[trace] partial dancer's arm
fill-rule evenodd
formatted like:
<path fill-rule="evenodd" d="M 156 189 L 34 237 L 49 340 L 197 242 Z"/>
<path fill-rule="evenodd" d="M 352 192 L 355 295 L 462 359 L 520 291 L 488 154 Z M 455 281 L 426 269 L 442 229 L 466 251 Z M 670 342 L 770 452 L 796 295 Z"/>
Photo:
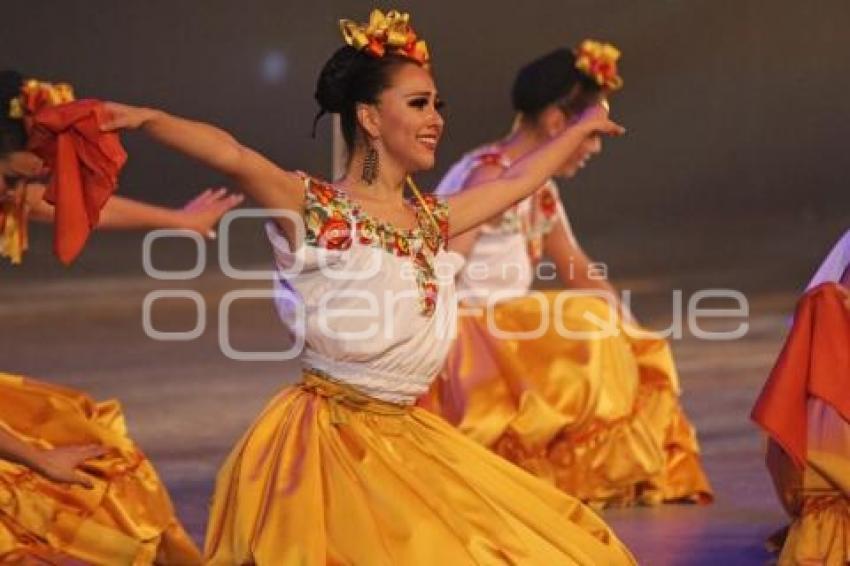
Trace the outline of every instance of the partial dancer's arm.
<path fill-rule="evenodd" d="M 111 196 L 101 211 L 98 229 L 126 230 L 167 228 L 191 230 L 208 237 L 221 216 L 242 202 L 244 196 L 236 194 L 228 194 L 225 188 L 205 190 L 180 209 L 173 209 L 150 204 L 119 196 Z M 27 188 L 27 200 L 30 207 L 30 215 L 35 221 L 53 222 L 55 212 L 54 207 L 42 199 L 46 189 L 44 185 L 30 184 Z"/>
<path fill-rule="evenodd" d="M 173 116 L 161 111 L 144 108 L 133 107 L 115 103 L 106 103 L 111 119 L 101 127 L 107 131 L 121 129 L 141 129 L 157 141 L 190 157 L 231 178 L 237 185 L 262 206 L 268 209 L 280 209 L 300 212 L 304 197 L 304 184 L 296 173 L 283 170 L 260 154 L 240 143 L 228 133 L 214 126 Z M 284 218 L 274 218 L 289 237 L 294 235 L 295 227 Z"/>
<path fill-rule="evenodd" d="M 452 235 L 448 243 L 448 249 L 466 257 L 471 253 L 481 234 L 481 227 L 484 223 L 475 226 L 461 233 Z M 477 185 L 494 181 L 500 177 L 504 170 L 501 166 L 482 164 L 472 170 L 466 179 L 462 187 L 464 190 Z"/>
<path fill-rule="evenodd" d="M 624 307 L 616 289 L 608 280 L 592 276 L 592 261 L 580 246 L 572 231 L 566 216 L 562 216 L 555 224 L 552 230 L 546 237 L 544 241 L 545 254 L 554 262 L 560 280 L 568 289 L 593 291 L 599 292 L 599 296 L 609 302 L 610 306 L 617 309 L 626 320 L 632 323 L 636 322 L 630 310 Z"/>
<path fill-rule="evenodd" d="M 482 223 L 513 204 L 532 193 L 545 183 L 587 137 L 595 134 L 620 135 L 626 131 L 608 118 L 607 113 L 600 105 L 589 109 L 578 122 L 541 147 L 522 158 L 495 180 L 482 183 L 453 195 L 448 199 L 450 210 L 450 235 L 463 233 L 473 227 Z"/>
<path fill-rule="evenodd" d="M 106 448 L 96 445 L 72 446 L 44 450 L 30 445 L 20 440 L 0 426 L 0 458 L 27 467 L 53 481 L 91 487 L 86 478 L 77 472 L 77 467 L 87 460 L 99 457 L 106 453 Z"/>

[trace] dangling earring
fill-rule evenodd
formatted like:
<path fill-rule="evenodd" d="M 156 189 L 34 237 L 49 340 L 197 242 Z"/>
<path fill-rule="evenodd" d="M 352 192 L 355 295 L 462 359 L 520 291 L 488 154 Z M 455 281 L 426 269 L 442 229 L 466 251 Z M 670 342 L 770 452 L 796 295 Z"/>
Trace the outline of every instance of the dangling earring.
<path fill-rule="evenodd" d="M 379 166 L 379 158 L 377 150 L 371 142 L 367 142 L 368 146 L 363 164 L 361 179 L 368 184 L 373 184 L 377 178 Z"/>

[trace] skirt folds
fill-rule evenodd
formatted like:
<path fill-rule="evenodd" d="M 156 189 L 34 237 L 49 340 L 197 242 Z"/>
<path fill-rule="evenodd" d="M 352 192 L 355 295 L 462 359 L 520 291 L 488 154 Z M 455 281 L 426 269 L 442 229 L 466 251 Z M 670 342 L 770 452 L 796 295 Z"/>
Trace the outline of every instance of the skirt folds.
<path fill-rule="evenodd" d="M 107 455 L 83 464 L 81 470 L 93 485 L 91 489 L 54 483 L 23 466 L 0 460 L 0 564 L 62 564 L 73 561 L 96 565 L 201 564 L 200 553 L 177 519 L 168 495 L 150 462 L 127 436 L 120 405 L 114 401 L 99 403 L 77 391 L 0 372 L 0 426 L 23 441 L 44 448 L 72 445 L 99 444 L 108 448 Z"/>
<path fill-rule="evenodd" d="M 206 541 L 206 557 L 209 564 L 310 565 L 339 564 L 423 564 L 632 564 L 634 558 L 593 510 L 502 459 L 461 434 L 442 419 L 420 408 L 395 405 L 375 400 L 325 377 L 306 373 L 303 384 L 285 389 L 274 398 L 229 456 L 218 476 Z"/>
<path fill-rule="evenodd" d="M 658 504 L 665 501 L 686 500 L 707 504 L 714 496 L 702 467 L 696 432 L 681 407 L 678 376 L 668 343 L 654 334 L 621 322 L 604 300 L 584 295 L 564 295 L 558 292 L 541 292 L 497 304 L 491 312 L 464 314 L 459 318 L 457 339 L 444 371 L 418 405 L 444 417 L 465 435 L 570 494 L 594 505 Z"/>

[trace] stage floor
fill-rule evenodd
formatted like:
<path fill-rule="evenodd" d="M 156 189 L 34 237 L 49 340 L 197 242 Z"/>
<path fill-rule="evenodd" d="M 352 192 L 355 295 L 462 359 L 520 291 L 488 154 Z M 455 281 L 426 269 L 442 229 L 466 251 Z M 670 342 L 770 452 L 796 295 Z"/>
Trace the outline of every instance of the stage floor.
<path fill-rule="evenodd" d="M 152 459 L 170 489 L 182 520 L 199 542 L 203 536 L 208 503 L 216 471 L 228 451 L 273 393 L 297 377 L 296 363 L 230 361 L 219 351 L 218 312 L 221 296 L 233 287 L 233 283 L 214 275 L 186 284 L 132 278 L 59 280 L 6 288 L 0 311 L 3 320 L 2 369 L 81 388 L 100 398 L 116 397 L 123 401 L 132 435 Z M 747 415 L 781 345 L 794 297 L 789 294 L 748 295 L 751 307 L 749 334 L 733 342 L 708 342 L 689 337 L 673 342 L 684 391 L 683 403 L 698 430 L 708 473 L 716 491 L 716 503 L 708 506 L 684 505 L 606 510 L 603 514 L 644 564 L 763 564 L 771 558 L 763 547 L 763 539 L 786 522 L 762 462 L 763 441 Z M 201 291 L 207 306 L 207 328 L 200 338 L 184 342 L 151 341 L 142 331 L 142 302 L 147 292 L 163 288 L 186 288 Z M 266 299 L 234 302 L 230 328 L 233 347 L 244 350 L 277 349 L 282 330 Z M 185 301 L 160 304 L 154 311 L 154 323 L 159 329 L 186 330 L 195 325 L 194 305 Z M 662 328 L 669 307 L 657 291 L 641 311 L 651 327 Z M 721 319 L 716 325 L 737 326 Z"/>

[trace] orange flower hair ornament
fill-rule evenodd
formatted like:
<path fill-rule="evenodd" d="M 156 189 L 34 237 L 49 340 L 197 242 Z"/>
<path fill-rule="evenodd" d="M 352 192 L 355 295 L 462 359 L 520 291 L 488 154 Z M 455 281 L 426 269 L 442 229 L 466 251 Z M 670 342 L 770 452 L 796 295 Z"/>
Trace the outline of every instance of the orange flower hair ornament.
<path fill-rule="evenodd" d="M 28 79 L 21 88 L 21 94 L 10 101 L 9 117 L 13 119 L 23 119 L 36 113 L 43 108 L 75 101 L 73 89 L 70 84 L 62 83 L 53 84 L 32 79 Z"/>
<path fill-rule="evenodd" d="M 369 24 L 362 24 L 346 19 L 340 20 L 340 28 L 344 39 L 347 44 L 374 57 L 383 57 L 387 52 L 407 57 L 423 65 L 427 65 L 431 59 L 426 42 L 418 38 L 416 33 L 410 23 L 410 17 L 408 13 L 401 13 L 396 10 L 390 10 L 385 14 L 380 10 L 376 9 L 371 12 Z"/>
<path fill-rule="evenodd" d="M 610 91 L 619 90 L 623 85 L 623 79 L 618 75 L 617 62 L 620 57 L 620 51 L 613 45 L 592 40 L 584 40 L 576 51 L 576 68 L 592 79 L 601 87 Z"/>

